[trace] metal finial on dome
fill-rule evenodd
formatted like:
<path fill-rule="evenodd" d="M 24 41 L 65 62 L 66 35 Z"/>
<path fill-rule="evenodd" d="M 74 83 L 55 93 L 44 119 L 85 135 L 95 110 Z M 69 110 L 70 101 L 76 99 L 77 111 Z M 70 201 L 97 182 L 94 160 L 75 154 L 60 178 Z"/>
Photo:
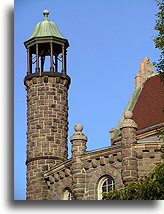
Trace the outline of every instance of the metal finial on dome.
<path fill-rule="evenodd" d="M 44 20 L 48 20 L 49 11 L 48 10 L 44 10 L 43 12 L 44 18 Z"/>

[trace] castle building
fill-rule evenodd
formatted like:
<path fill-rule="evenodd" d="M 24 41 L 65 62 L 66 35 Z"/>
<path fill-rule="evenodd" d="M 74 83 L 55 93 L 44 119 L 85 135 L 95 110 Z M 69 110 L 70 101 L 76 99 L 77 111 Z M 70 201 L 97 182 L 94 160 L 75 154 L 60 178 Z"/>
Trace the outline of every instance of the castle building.
<path fill-rule="evenodd" d="M 67 74 L 66 63 L 66 53 L 69 46 L 69 42 L 59 31 L 55 23 L 48 19 L 49 11 L 43 11 L 44 19 L 36 25 L 32 34 L 24 43 L 27 50 L 27 74 L 25 77 L 24 82 L 27 92 L 27 158 L 26 162 L 27 168 L 27 200 L 102 200 L 102 192 L 108 192 L 113 189 L 118 188 L 122 188 L 130 182 L 148 174 L 157 163 L 162 161 L 163 150 L 163 142 L 158 135 L 157 130 L 161 128 L 163 124 L 163 85 L 157 73 L 154 73 L 154 69 L 148 57 L 146 57 L 141 61 L 139 72 L 135 78 L 135 89 L 116 128 L 110 129 L 111 146 L 86 152 L 87 144 L 87 136 L 82 132 L 84 127 L 80 124 L 76 124 L 74 128 L 75 132 L 70 139 L 72 146 L 72 157 L 68 159 L 67 137 L 68 135 L 68 91 L 71 80 Z"/>

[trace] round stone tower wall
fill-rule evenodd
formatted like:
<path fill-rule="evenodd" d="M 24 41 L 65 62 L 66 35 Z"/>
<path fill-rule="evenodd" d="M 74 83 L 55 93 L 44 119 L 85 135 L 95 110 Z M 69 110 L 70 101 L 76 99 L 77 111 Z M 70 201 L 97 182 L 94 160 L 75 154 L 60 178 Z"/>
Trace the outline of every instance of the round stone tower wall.
<path fill-rule="evenodd" d="M 66 75 L 53 73 L 54 76 L 47 76 L 42 73 L 42 76 L 37 75 L 32 77 L 28 76 L 25 79 L 25 84 L 27 92 L 27 159 L 26 163 L 27 167 L 27 200 L 44 200 L 48 199 L 48 192 L 49 190 L 44 179 L 44 172 L 48 170 L 51 165 L 59 163 L 66 160 L 68 151 L 67 148 L 68 122 L 68 90 L 70 82 L 70 78 Z"/>

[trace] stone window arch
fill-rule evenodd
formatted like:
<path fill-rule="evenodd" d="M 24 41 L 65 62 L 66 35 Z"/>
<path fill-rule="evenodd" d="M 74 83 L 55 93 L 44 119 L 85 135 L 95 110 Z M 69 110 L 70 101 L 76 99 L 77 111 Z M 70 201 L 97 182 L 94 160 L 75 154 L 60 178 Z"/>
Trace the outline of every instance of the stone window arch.
<path fill-rule="evenodd" d="M 109 175 L 104 175 L 106 176 L 101 177 L 98 183 L 98 188 L 97 186 L 98 190 L 98 200 L 102 200 L 103 193 L 108 193 L 110 191 L 115 189 L 115 182 L 113 178 Z"/>
<path fill-rule="evenodd" d="M 70 188 L 65 188 L 63 198 L 63 200 L 74 200 L 73 197 L 73 196 L 72 192 Z"/>

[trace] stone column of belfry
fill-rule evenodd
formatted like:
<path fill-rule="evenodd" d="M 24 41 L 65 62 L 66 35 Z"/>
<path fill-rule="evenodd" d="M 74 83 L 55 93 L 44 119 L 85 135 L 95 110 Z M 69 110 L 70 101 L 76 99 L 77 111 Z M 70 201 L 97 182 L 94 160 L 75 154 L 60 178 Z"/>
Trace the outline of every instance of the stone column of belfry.
<path fill-rule="evenodd" d="M 134 147 L 136 143 L 136 135 L 137 125 L 132 119 L 133 114 L 129 111 L 126 111 L 124 114 L 125 119 L 122 124 L 120 128 L 122 139 L 122 158 L 123 156 L 122 163 L 122 177 L 124 185 L 127 185 L 128 183 L 133 181 L 137 179 L 138 178 L 137 165 L 136 153 Z"/>
<path fill-rule="evenodd" d="M 76 124 L 74 128 L 75 129 L 75 133 L 71 136 L 70 140 L 72 144 L 72 168 L 71 168 L 73 179 L 73 193 L 75 200 L 83 200 L 85 188 L 85 176 L 83 172 L 82 173 L 83 167 L 83 163 L 81 162 L 80 155 L 84 154 L 86 150 L 87 146 L 86 148 L 87 137 L 82 133 L 83 127 L 81 124 Z"/>
<path fill-rule="evenodd" d="M 67 159 L 67 144 L 68 122 L 68 94 L 69 80 L 67 75 L 63 76 L 62 74 L 57 76 L 46 76 L 45 77 L 43 73 L 42 76 L 33 77 L 27 76 L 25 79 L 25 84 L 27 92 L 27 159 L 26 163 L 27 167 L 27 200 L 48 200 L 48 192 L 49 190 L 44 179 L 44 172 L 47 171 L 52 164 L 57 164 Z"/>

